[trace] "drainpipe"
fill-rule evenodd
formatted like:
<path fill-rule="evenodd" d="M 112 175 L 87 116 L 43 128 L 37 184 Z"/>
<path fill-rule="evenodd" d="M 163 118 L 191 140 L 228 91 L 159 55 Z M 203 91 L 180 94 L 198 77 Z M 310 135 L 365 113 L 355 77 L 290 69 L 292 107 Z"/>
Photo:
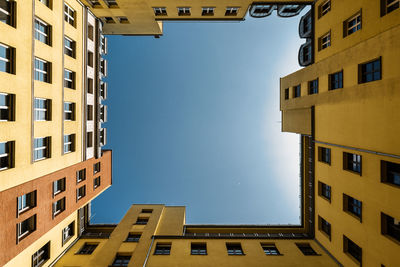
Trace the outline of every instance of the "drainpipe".
<path fill-rule="evenodd" d="M 150 252 L 152 248 L 152 246 L 154 242 L 154 236 L 152 236 L 152 240 L 148 251 L 146 257 L 146 258 L 144 262 L 143 267 L 145 267 L 147 263 L 150 253 Z"/>

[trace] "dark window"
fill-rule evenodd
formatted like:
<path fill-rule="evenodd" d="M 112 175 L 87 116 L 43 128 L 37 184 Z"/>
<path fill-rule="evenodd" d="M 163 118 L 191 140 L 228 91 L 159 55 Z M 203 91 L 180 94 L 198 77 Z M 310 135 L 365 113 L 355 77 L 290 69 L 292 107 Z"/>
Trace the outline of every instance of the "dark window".
<path fill-rule="evenodd" d="M 64 4 L 64 20 L 70 24 L 70 25 L 75 26 L 75 13 L 74 9 L 72 9 L 69 5 L 65 4 Z"/>
<path fill-rule="evenodd" d="M 94 250 L 95 250 L 98 245 L 98 243 L 85 243 L 82 248 L 81 248 L 77 254 L 92 254 Z"/>
<path fill-rule="evenodd" d="M 62 178 L 62 179 L 57 180 L 53 182 L 53 195 L 56 195 L 66 190 L 65 189 L 66 178 Z"/>
<path fill-rule="evenodd" d="M 35 39 L 48 45 L 51 45 L 51 26 L 46 23 L 43 21 L 37 18 L 35 20 Z"/>
<path fill-rule="evenodd" d="M 361 221 L 362 215 L 362 202 L 356 199 L 345 194 L 343 194 L 343 207 L 344 211 L 346 211 L 360 218 L 360 222 Z"/>
<path fill-rule="evenodd" d="M 343 37 L 345 37 L 352 34 L 357 31 L 361 29 L 362 25 L 361 24 L 361 12 L 358 13 L 347 20 L 343 22 Z"/>
<path fill-rule="evenodd" d="M 385 183 L 388 183 L 400 186 L 400 164 L 381 160 L 381 181 Z"/>
<path fill-rule="evenodd" d="M 178 15 L 181 16 L 189 16 L 191 14 L 190 9 L 190 7 L 178 7 Z"/>
<path fill-rule="evenodd" d="M 55 202 L 53 202 L 53 218 L 65 210 L 65 206 L 66 200 L 65 202 L 65 197 Z"/>
<path fill-rule="evenodd" d="M 379 57 L 379 59 L 363 64 L 358 65 L 359 69 L 359 83 L 364 83 L 379 80 L 381 80 L 381 60 Z"/>
<path fill-rule="evenodd" d="M 0 43 L 0 70 L 1 72 L 14 73 L 14 53 L 15 49 L 9 46 Z"/>
<path fill-rule="evenodd" d="M 352 241 L 345 236 L 343 236 L 343 251 L 347 254 L 351 256 L 357 261 L 361 264 L 362 262 L 362 249 Z"/>
<path fill-rule="evenodd" d="M 105 23 L 112 24 L 116 23 L 115 22 L 113 18 L 111 17 L 105 17 L 103 18 L 105 22 Z"/>
<path fill-rule="evenodd" d="M 240 243 L 226 243 L 226 244 L 228 255 L 244 255 L 242 248 Z"/>
<path fill-rule="evenodd" d="M 0 171 L 3 170 L 4 170 L 15 167 L 14 166 L 14 141 L 11 141 L 7 142 L 1 142 L 0 145 Z"/>
<path fill-rule="evenodd" d="M 207 255 L 207 250 L 206 243 L 191 243 L 191 255 Z"/>
<path fill-rule="evenodd" d="M 331 33 L 329 32 L 319 38 L 318 41 L 318 49 L 321 50 L 322 50 L 331 46 Z"/>
<path fill-rule="evenodd" d="M 36 196 L 37 192 L 35 189 L 35 191 L 28 193 L 18 197 L 17 200 L 18 210 L 18 214 L 20 214 L 32 208 L 36 207 Z"/>
<path fill-rule="evenodd" d="M 75 150 L 75 134 L 71 134 L 69 135 L 64 135 L 64 146 L 63 144 L 64 149 L 64 153 L 74 152 Z"/>
<path fill-rule="evenodd" d="M 93 132 L 88 132 L 87 135 L 87 141 L 86 139 L 87 143 L 87 148 L 93 147 Z"/>
<path fill-rule="evenodd" d="M 48 242 L 41 248 L 32 255 L 32 267 L 39 267 L 43 265 L 49 258 L 50 260 L 50 242 Z"/>
<path fill-rule="evenodd" d="M 124 24 L 129 24 L 129 21 L 127 17 L 120 16 L 118 17 L 117 18 L 119 22 L 119 23 Z"/>
<path fill-rule="evenodd" d="M 64 87 L 72 89 L 75 89 L 75 72 L 69 71 L 71 70 L 64 69 Z"/>
<path fill-rule="evenodd" d="M 86 193 L 86 187 L 85 185 L 77 189 L 77 201 L 82 198 L 85 197 Z"/>
<path fill-rule="evenodd" d="M 238 13 L 239 7 L 227 7 L 226 9 L 225 16 L 236 16 Z"/>
<path fill-rule="evenodd" d="M 286 88 L 284 91 L 285 96 L 285 100 L 289 99 L 289 88 Z"/>
<path fill-rule="evenodd" d="M 308 89 L 309 89 L 308 91 L 310 95 L 313 94 L 317 94 L 318 92 L 318 79 L 314 79 L 316 80 L 309 81 L 308 84 Z"/>
<path fill-rule="evenodd" d="M 95 174 L 99 172 L 100 172 L 101 168 L 100 170 L 101 167 L 100 162 L 98 162 L 94 164 L 93 167 L 93 174 Z"/>
<path fill-rule="evenodd" d="M 35 138 L 34 141 L 34 161 L 36 161 L 47 158 L 50 158 L 51 154 L 50 151 L 51 153 L 50 145 L 51 147 L 51 137 L 45 137 L 43 138 Z"/>
<path fill-rule="evenodd" d="M 148 221 L 148 218 L 138 218 L 135 224 L 138 225 L 146 225 Z"/>
<path fill-rule="evenodd" d="M 74 222 L 71 223 L 66 227 L 62 230 L 62 243 L 63 245 L 74 235 L 75 231 L 74 226 Z"/>
<path fill-rule="evenodd" d="M 129 233 L 127 238 L 126 238 L 125 242 L 139 242 L 141 236 L 142 235 L 138 234 Z"/>
<path fill-rule="evenodd" d="M 31 233 L 36 230 L 36 214 L 32 216 L 25 220 L 20 223 L 17 224 L 17 236 L 18 240 L 16 241 L 20 241 Z"/>
<path fill-rule="evenodd" d="M 75 120 L 75 103 L 68 102 L 64 102 L 64 119 L 67 121 L 71 121 Z"/>
<path fill-rule="evenodd" d="M 73 58 L 75 58 L 75 52 L 76 42 L 71 39 L 67 37 L 64 37 L 64 54 L 65 54 Z"/>
<path fill-rule="evenodd" d="M 51 101 L 50 99 L 36 98 L 34 100 L 34 117 L 35 121 L 50 121 L 51 119 Z"/>
<path fill-rule="evenodd" d="M 94 177 L 93 184 L 93 188 L 95 189 L 100 186 L 101 182 L 101 177 L 100 176 L 95 178 Z"/>
<path fill-rule="evenodd" d="M 361 155 L 344 152 L 343 153 L 343 169 L 346 170 L 352 171 L 360 174 L 361 176 L 362 168 L 362 159 Z"/>
<path fill-rule="evenodd" d="M 202 10 L 202 16 L 213 16 L 214 14 L 214 9 L 216 8 L 212 7 L 203 7 Z"/>
<path fill-rule="evenodd" d="M 11 26 L 15 26 L 15 22 L 14 24 L 15 19 L 14 16 L 15 18 L 14 12 L 15 2 L 11 0 L 0 0 L 0 21 L 7 24 Z"/>
<path fill-rule="evenodd" d="M 309 243 L 296 243 L 297 247 L 300 249 L 303 254 L 307 256 L 312 255 L 318 255 L 313 249 L 310 245 Z"/>
<path fill-rule="evenodd" d="M 331 239 L 331 224 L 324 219 L 322 217 L 318 216 L 318 229 L 324 233 Z"/>
<path fill-rule="evenodd" d="M 276 244 L 261 244 L 263 250 L 266 255 L 281 255 L 280 253 L 275 245 Z"/>
<path fill-rule="evenodd" d="M 381 16 L 383 16 L 395 10 L 399 9 L 400 4 L 400 0 L 381 0 Z"/>
<path fill-rule="evenodd" d="M 331 186 L 328 185 L 319 181 L 318 182 L 318 192 L 319 196 L 321 196 L 329 200 L 330 202 L 331 198 Z"/>
<path fill-rule="evenodd" d="M 129 262 L 131 258 L 131 256 L 121 255 L 116 255 L 116 256 L 111 266 L 113 267 L 116 266 L 128 266 Z"/>
<path fill-rule="evenodd" d="M 83 169 L 76 172 L 77 183 L 78 183 L 82 181 L 86 180 L 86 169 Z"/>
<path fill-rule="evenodd" d="M 302 96 L 301 95 L 301 85 L 296 85 L 298 86 L 294 86 L 293 89 L 293 96 L 294 98 Z"/>
<path fill-rule="evenodd" d="M 143 209 L 142 208 L 141 213 L 152 213 L 153 211 L 153 209 Z"/>
<path fill-rule="evenodd" d="M 117 0 L 106 0 L 106 3 L 109 5 L 107 6 L 113 8 L 118 7 L 118 5 L 116 1 Z"/>
<path fill-rule="evenodd" d="M 330 164 L 331 164 L 331 149 L 329 148 L 322 147 L 318 147 L 318 159 L 320 162 L 324 162 Z"/>
<path fill-rule="evenodd" d="M 154 10 L 154 14 L 157 16 L 167 15 L 167 12 L 165 7 L 154 7 L 153 10 Z"/>
<path fill-rule="evenodd" d="M 93 67 L 94 65 L 94 57 L 93 53 L 89 51 L 88 53 L 87 64 L 89 67 Z"/>
<path fill-rule="evenodd" d="M 155 250 L 154 255 L 170 255 L 171 249 L 171 244 L 157 244 Z"/>
<path fill-rule="evenodd" d="M 51 63 L 41 59 L 37 58 L 35 58 L 35 69 L 34 71 L 35 75 L 34 79 L 40 81 L 44 82 L 51 83 Z"/>
<path fill-rule="evenodd" d="M 15 103 L 15 95 L 13 94 L 4 93 L 0 93 L 0 121 L 14 121 Z"/>
<path fill-rule="evenodd" d="M 390 236 L 392 238 L 400 242 L 400 220 L 397 219 L 383 213 L 381 213 L 381 233 L 384 235 Z"/>
<path fill-rule="evenodd" d="M 89 78 L 87 80 L 87 93 L 93 94 L 93 79 Z"/>
<path fill-rule="evenodd" d="M 343 71 L 341 71 L 329 75 L 329 90 L 333 90 L 341 88 L 343 88 Z"/>

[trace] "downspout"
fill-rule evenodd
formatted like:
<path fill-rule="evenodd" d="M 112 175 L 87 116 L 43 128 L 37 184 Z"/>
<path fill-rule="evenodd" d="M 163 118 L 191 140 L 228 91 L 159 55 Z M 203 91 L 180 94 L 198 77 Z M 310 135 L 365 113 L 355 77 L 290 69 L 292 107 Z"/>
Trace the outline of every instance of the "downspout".
<path fill-rule="evenodd" d="M 143 267 L 145 267 L 147 264 L 148 259 L 152 248 L 152 246 L 154 242 L 154 236 L 152 236 L 152 240 L 146 256 L 145 260 L 143 264 Z"/>

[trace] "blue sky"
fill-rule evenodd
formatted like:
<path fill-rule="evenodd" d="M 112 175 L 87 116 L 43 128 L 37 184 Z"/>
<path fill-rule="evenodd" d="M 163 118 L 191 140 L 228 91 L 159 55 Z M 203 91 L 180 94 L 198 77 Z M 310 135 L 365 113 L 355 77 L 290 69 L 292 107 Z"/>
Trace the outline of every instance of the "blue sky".
<path fill-rule="evenodd" d="M 298 38 L 298 25 L 300 16 L 289 19 L 279 18 L 275 14 L 265 19 L 248 19 L 239 23 L 198 23 L 164 23 L 164 35 L 159 39 L 146 37 L 109 36 L 109 74 L 107 80 L 109 87 L 107 104 L 109 108 L 107 148 L 113 149 L 113 185 L 93 202 L 93 223 L 117 223 L 121 218 L 133 203 L 157 203 L 186 206 L 186 222 L 190 224 L 295 224 L 299 223 L 299 135 L 281 133 L 279 102 L 279 78 L 299 69 L 297 58 L 298 49 L 305 40 Z"/>

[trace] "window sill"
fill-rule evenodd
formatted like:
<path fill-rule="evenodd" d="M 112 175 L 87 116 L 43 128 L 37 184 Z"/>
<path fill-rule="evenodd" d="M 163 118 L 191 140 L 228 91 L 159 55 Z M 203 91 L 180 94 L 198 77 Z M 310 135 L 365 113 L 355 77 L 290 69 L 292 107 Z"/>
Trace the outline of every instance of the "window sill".
<path fill-rule="evenodd" d="M 327 162 L 319 160 L 318 161 L 318 162 L 331 166 L 331 162 Z"/>
<path fill-rule="evenodd" d="M 400 240 L 398 240 L 395 238 L 387 234 L 383 234 L 385 237 L 399 245 L 400 245 Z"/>
<path fill-rule="evenodd" d="M 359 172 L 353 170 L 347 169 L 342 169 L 344 170 L 351 173 L 361 176 L 362 176 L 362 172 L 361 171 Z"/>
<path fill-rule="evenodd" d="M 345 252 L 346 255 L 355 263 L 360 266 L 362 266 L 362 263 L 359 261 L 348 252 Z"/>
<path fill-rule="evenodd" d="M 320 197 L 324 199 L 330 203 L 331 203 L 331 199 L 328 198 L 322 195 L 319 195 Z"/>
<path fill-rule="evenodd" d="M 345 214 L 346 213 L 356 219 L 360 221 L 361 224 L 362 222 L 362 217 L 357 216 L 359 215 L 354 214 L 349 211 L 345 210 Z"/>

